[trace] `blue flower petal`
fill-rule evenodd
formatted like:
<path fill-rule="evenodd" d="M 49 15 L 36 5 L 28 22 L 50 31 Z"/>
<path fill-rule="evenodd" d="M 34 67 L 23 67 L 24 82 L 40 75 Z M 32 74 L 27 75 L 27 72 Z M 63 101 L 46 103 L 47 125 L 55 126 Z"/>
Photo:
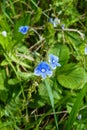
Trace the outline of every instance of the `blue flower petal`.
<path fill-rule="evenodd" d="M 29 26 L 20 26 L 19 28 L 19 32 L 23 33 L 21 34 L 26 34 L 28 32 Z"/>
<path fill-rule="evenodd" d="M 42 74 L 41 75 L 44 80 L 46 77 L 46 73 L 44 73 Z"/>
<path fill-rule="evenodd" d="M 52 71 L 49 71 L 49 70 L 45 73 L 49 76 L 52 76 Z"/>
<path fill-rule="evenodd" d="M 34 73 L 35 75 L 40 76 L 41 74 L 41 72 L 37 69 L 39 68 L 35 68 Z"/>
<path fill-rule="evenodd" d="M 56 69 L 56 64 L 50 64 L 52 69 Z"/>

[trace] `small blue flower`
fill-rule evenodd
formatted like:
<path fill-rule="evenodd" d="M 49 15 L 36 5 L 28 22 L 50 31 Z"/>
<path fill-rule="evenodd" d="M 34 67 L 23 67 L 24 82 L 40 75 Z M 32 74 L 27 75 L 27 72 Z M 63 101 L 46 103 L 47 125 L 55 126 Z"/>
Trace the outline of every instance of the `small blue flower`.
<path fill-rule="evenodd" d="M 65 27 L 65 25 L 63 23 L 61 27 L 63 30 Z"/>
<path fill-rule="evenodd" d="M 52 69 L 56 69 L 57 65 L 58 66 L 60 67 L 61 65 L 62 64 L 58 63 L 59 59 L 58 57 L 52 54 L 50 54 L 49 57 L 49 62 L 51 66 Z"/>
<path fill-rule="evenodd" d="M 56 26 L 57 28 L 58 24 L 60 24 L 60 19 L 56 18 L 54 20 L 54 24 L 53 24 L 55 28 Z"/>
<path fill-rule="evenodd" d="M 34 73 L 35 75 L 40 76 L 40 74 L 42 78 L 45 79 L 47 75 L 50 76 L 52 75 L 52 71 L 49 65 L 50 64 L 48 64 L 45 62 L 40 62 L 38 66 L 35 68 Z"/>
<path fill-rule="evenodd" d="M 56 18 L 54 18 L 54 21 L 52 17 L 51 19 L 50 17 L 49 22 L 53 24 L 54 28 L 58 26 L 59 23 L 60 25 L 60 19 Z"/>
<path fill-rule="evenodd" d="M 7 36 L 7 33 L 4 29 L 4 32 L 3 30 L 1 34 L 5 37 Z"/>
<path fill-rule="evenodd" d="M 78 120 L 81 120 L 82 118 L 82 114 L 79 114 L 77 117 Z"/>
<path fill-rule="evenodd" d="M 87 55 L 87 47 L 86 45 L 84 52 L 85 50 L 85 55 Z"/>
<path fill-rule="evenodd" d="M 54 22 L 53 18 L 50 18 L 49 21 L 50 23 L 54 24 Z"/>
<path fill-rule="evenodd" d="M 28 32 L 29 26 L 20 26 L 19 28 L 19 32 L 23 33 L 21 34 L 26 34 Z"/>

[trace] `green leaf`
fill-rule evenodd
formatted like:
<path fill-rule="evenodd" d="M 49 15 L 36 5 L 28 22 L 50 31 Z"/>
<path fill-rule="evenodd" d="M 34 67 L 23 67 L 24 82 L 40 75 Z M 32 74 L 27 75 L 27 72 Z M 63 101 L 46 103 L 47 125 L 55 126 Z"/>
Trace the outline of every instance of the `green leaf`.
<path fill-rule="evenodd" d="M 4 122 L 0 121 L 0 130 L 14 130 L 14 128 L 12 128 L 12 121 L 8 121 Z"/>
<path fill-rule="evenodd" d="M 9 56 L 12 61 L 18 64 L 27 68 L 29 68 L 31 67 L 27 64 L 23 62 L 19 59 L 18 58 L 18 57 L 13 54 L 9 53 Z"/>
<path fill-rule="evenodd" d="M 12 42 L 11 44 L 12 40 L 11 42 L 10 36 L 5 37 L 2 35 L 0 35 L 0 44 L 3 48 L 4 49 L 10 51 L 12 46 Z"/>
<path fill-rule="evenodd" d="M 5 79 L 6 79 L 5 75 L 5 71 L 4 70 L 0 70 L 0 90 L 6 90 L 5 85 Z"/>
<path fill-rule="evenodd" d="M 41 98 L 42 97 L 37 94 L 34 94 L 33 97 L 33 102 L 32 100 L 29 102 L 30 106 L 28 107 L 33 108 L 39 108 L 44 106 L 45 104 L 45 100 Z"/>
<path fill-rule="evenodd" d="M 0 70 L 0 99 L 2 102 L 6 102 L 6 101 L 8 97 L 8 93 L 5 82 L 6 80 L 5 70 Z"/>
<path fill-rule="evenodd" d="M 8 60 L 4 60 L 1 62 L 1 66 L 5 66 L 9 64 L 7 61 Z"/>
<path fill-rule="evenodd" d="M 4 102 L 4 104 L 7 100 L 8 98 L 8 94 L 9 95 L 7 90 L 3 89 L 4 90 L 0 90 L 0 101 Z"/>
<path fill-rule="evenodd" d="M 66 64 L 68 62 L 70 55 L 69 48 L 65 45 L 61 45 L 60 48 L 59 54 L 61 65 Z"/>
<path fill-rule="evenodd" d="M 69 64 L 67 65 L 66 65 L 62 68 L 61 69 L 59 73 L 58 71 L 59 75 L 58 73 L 58 78 L 57 78 L 59 82 L 63 87 L 73 89 L 77 89 L 81 87 L 81 84 L 82 86 L 85 82 L 85 80 L 86 76 L 85 78 L 86 75 L 83 68 L 81 68 L 73 64 Z"/>
<path fill-rule="evenodd" d="M 44 83 L 41 83 L 39 86 L 38 90 L 39 94 L 41 97 L 42 98 L 46 101 L 49 102 L 48 94 L 47 91 L 46 87 Z"/>
<path fill-rule="evenodd" d="M 14 79 L 9 79 L 8 82 L 9 85 L 14 85 L 20 82 L 17 78 L 12 78 Z"/>
<path fill-rule="evenodd" d="M 24 72 L 18 71 L 20 72 L 17 72 L 19 76 L 20 77 L 25 80 L 27 80 L 28 78 L 28 81 L 31 77 L 32 79 L 34 77 L 34 73 L 28 72 Z"/>
<path fill-rule="evenodd" d="M 44 83 L 41 83 L 39 86 L 38 90 L 39 94 L 40 95 L 43 100 L 44 98 L 44 101 L 50 104 L 49 96 L 47 90 L 47 88 Z M 57 86 L 55 85 L 57 84 L 54 85 L 52 81 L 50 79 L 49 81 L 50 87 L 51 87 L 54 100 L 54 104 L 58 103 L 58 102 L 61 97 L 60 93 L 59 92 L 58 85 L 57 88 L 56 90 L 54 86 Z"/>

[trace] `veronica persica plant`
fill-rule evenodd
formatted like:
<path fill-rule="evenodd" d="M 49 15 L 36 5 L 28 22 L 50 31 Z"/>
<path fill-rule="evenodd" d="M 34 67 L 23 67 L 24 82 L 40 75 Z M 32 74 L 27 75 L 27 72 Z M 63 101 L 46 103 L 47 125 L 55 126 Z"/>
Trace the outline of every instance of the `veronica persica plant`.
<path fill-rule="evenodd" d="M 44 79 L 45 79 L 44 82 L 45 82 L 45 83 L 48 93 L 51 104 L 53 110 L 54 116 L 56 127 L 57 130 L 58 130 L 58 124 L 56 114 L 55 112 L 54 101 L 52 90 L 52 89 L 49 82 L 48 77 L 46 80 L 45 77 L 46 79 L 46 76 L 51 76 L 52 75 L 52 71 L 50 65 L 47 63 L 43 61 L 44 62 L 40 62 L 36 68 L 34 69 L 34 73 L 36 76 L 40 76 Z M 55 68 L 57 67 L 55 66 L 60 66 L 60 64 L 58 62 L 58 57 L 55 56 L 51 54 L 50 57 L 49 62 L 50 62 L 52 67 Z"/>
<path fill-rule="evenodd" d="M 45 62 L 40 62 L 36 68 L 35 67 L 34 73 L 35 75 L 40 76 L 44 79 L 45 79 L 47 75 L 50 76 L 52 75 L 52 71 L 50 66 L 48 66 L 50 65 Z"/>
<path fill-rule="evenodd" d="M 54 115 L 55 122 L 57 130 L 58 130 L 58 126 L 57 119 L 54 106 L 54 100 L 51 87 L 49 83 L 48 77 L 47 79 L 45 79 L 47 75 L 50 76 L 52 75 L 52 71 L 50 65 L 48 63 L 44 62 L 40 62 L 36 68 L 35 67 L 34 73 L 35 75 L 40 76 L 44 79 L 46 80 L 44 80 L 48 93 L 49 97 L 53 111 Z"/>
<path fill-rule="evenodd" d="M 57 62 L 59 62 L 59 58 L 56 56 L 52 54 L 50 54 L 49 57 L 49 62 L 52 69 L 56 69 L 57 66 L 59 66 L 60 68 L 61 64 Z"/>
<path fill-rule="evenodd" d="M 19 32 L 23 33 L 21 34 L 26 34 L 28 32 L 29 26 L 20 26 L 19 28 Z"/>

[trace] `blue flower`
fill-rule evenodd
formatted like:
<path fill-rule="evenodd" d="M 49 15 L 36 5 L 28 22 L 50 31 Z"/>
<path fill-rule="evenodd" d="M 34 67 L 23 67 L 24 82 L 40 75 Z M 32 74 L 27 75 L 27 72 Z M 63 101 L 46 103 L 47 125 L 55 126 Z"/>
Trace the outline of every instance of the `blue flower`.
<path fill-rule="evenodd" d="M 87 47 L 86 45 L 84 52 L 85 50 L 85 55 L 87 55 Z"/>
<path fill-rule="evenodd" d="M 54 20 L 54 24 L 53 24 L 55 28 L 56 26 L 57 28 L 58 24 L 60 24 L 60 19 L 56 18 Z"/>
<path fill-rule="evenodd" d="M 47 75 L 50 76 L 52 75 L 52 71 L 49 65 L 50 64 L 48 64 L 45 62 L 40 62 L 38 66 L 35 68 L 34 73 L 35 75 L 40 76 L 40 74 L 42 78 L 45 79 Z"/>
<path fill-rule="evenodd" d="M 49 22 L 53 24 L 54 28 L 58 26 L 59 23 L 60 25 L 60 19 L 56 18 L 54 18 L 54 21 L 52 17 L 51 19 L 50 17 Z"/>
<path fill-rule="evenodd" d="M 1 34 L 5 37 L 7 36 L 7 33 L 4 29 L 4 32 L 3 30 Z"/>
<path fill-rule="evenodd" d="M 56 69 L 57 65 L 58 66 L 60 67 L 61 65 L 62 64 L 58 63 L 59 59 L 58 57 L 52 54 L 50 54 L 49 57 L 49 62 L 51 66 L 52 69 Z"/>
<path fill-rule="evenodd" d="M 21 34 L 26 34 L 28 32 L 29 26 L 20 26 L 19 28 L 19 32 L 23 33 Z"/>
<path fill-rule="evenodd" d="M 49 21 L 50 23 L 54 24 L 54 22 L 53 18 L 50 18 Z"/>
<path fill-rule="evenodd" d="M 66 25 L 62 24 L 61 28 L 64 30 L 65 26 Z"/>
<path fill-rule="evenodd" d="M 82 114 L 79 114 L 77 117 L 78 120 L 81 120 L 82 118 Z"/>

